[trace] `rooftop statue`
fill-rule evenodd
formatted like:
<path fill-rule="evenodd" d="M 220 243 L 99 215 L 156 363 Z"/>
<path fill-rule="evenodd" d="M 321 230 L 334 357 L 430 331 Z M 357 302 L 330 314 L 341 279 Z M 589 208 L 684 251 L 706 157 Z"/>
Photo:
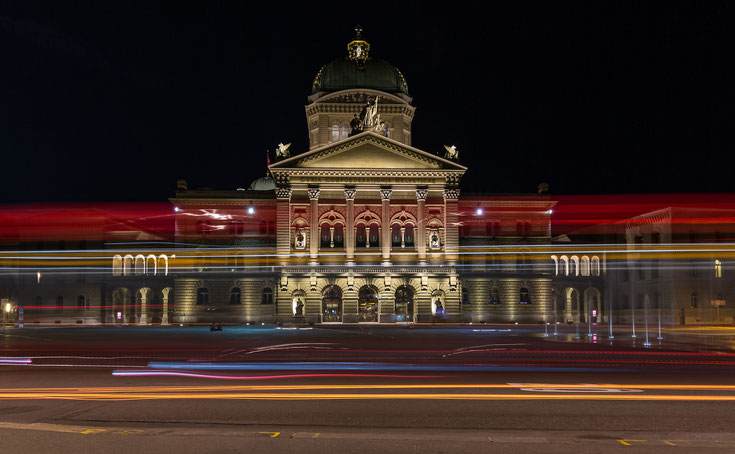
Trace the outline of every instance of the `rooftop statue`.
<path fill-rule="evenodd" d="M 279 143 L 276 149 L 276 157 L 280 159 L 283 158 L 287 158 L 291 155 L 289 149 L 291 145 L 291 143 L 289 143 L 285 145 L 281 143 Z"/>
<path fill-rule="evenodd" d="M 454 144 L 450 147 L 445 145 L 444 146 L 446 150 L 445 154 L 445 158 L 454 160 L 458 160 L 458 150 Z"/>

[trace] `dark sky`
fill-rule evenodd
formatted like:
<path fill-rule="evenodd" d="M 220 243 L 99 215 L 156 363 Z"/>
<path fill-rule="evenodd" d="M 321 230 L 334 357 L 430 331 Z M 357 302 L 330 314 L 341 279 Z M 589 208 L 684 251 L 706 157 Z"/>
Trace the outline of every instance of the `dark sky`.
<path fill-rule="evenodd" d="M 534 192 L 539 181 L 548 181 L 554 194 L 661 192 L 727 192 L 733 190 L 735 95 L 735 2 L 481 2 L 474 5 L 443 1 L 443 8 L 429 9 L 421 2 L 324 2 L 294 9 L 281 2 L 126 2 L 37 2 L 24 0 L 0 5 L 0 149 L 3 155 L 0 202 L 61 201 L 164 201 L 173 194 L 177 178 L 187 178 L 191 187 L 242 188 L 265 172 L 265 152 L 279 142 L 292 142 L 295 153 L 308 147 L 304 108 L 314 75 L 323 64 L 344 55 L 355 25 L 362 24 L 373 55 L 395 64 L 405 76 L 417 110 L 413 126 L 413 146 L 438 153 L 444 144 L 457 144 L 462 164 L 470 166 L 461 187 L 469 192 Z"/>

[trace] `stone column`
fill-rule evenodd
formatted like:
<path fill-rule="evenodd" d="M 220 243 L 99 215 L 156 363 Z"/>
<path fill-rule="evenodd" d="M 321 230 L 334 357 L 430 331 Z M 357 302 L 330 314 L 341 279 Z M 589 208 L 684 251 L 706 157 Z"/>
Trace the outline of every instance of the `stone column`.
<path fill-rule="evenodd" d="M 277 236 L 277 255 L 281 266 L 285 266 L 289 265 L 290 249 L 290 200 L 292 193 L 292 189 L 288 187 L 276 188 L 277 206 L 277 216 L 276 220 Z"/>
<path fill-rule="evenodd" d="M 426 264 L 426 229 L 425 202 L 428 195 L 428 189 L 416 189 L 417 205 L 417 220 L 418 224 L 416 234 L 417 238 L 416 242 L 419 264 Z"/>
<path fill-rule="evenodd" d="M 458 207 L 459 189 L 453 188 L 446 188 L 443 194 L 445 202 L 444 218 L 445 236 L 445 254 L 448 265 L 456 265 L 458 258 L 458 246 L 459 240 L 458 217 Z"/>
<path fill-rule="evenodd" d="M 141 312 L 138 323 L 140 325 L 147 325 L 147 299 L 150 289 L 145 291 L 141 290 Z"/>
<path fill-rule="evenodd" d="M 318 200 L 320 193 L 320 188 L 308 188 L 308 194 L 310 201 L 310 239 L 309 243 L 310 257 L 310 264 L 314 265 L 318 264 L 319 238 L 320 232 L 318 207 Z"/>
<path fill-rule="evenodd" d="M 346 203 L 346 231 L 344 232 L 345 248 L 347 265 L 354 265 L 355 243 L 354 216 L 354 201 L 356 194 L 356 189 L 345 187 L 344 191 Z"/>
<path fill-rule="evenodd" d="M 162 290 L 163 301 L 162 316 L 162 325 L 169 325 L 168 314 L 169 296 L 171 288 L 167 287 Z"/>
<path fill-rule="evenodd" d="M 392 194 L 392 189 L 388 188 L 384 188 L 380 190 L 382 205 L 382 243 L 381 247 L 382 251 L 382 260 L 384 265 L 390 265 L 391 242 L 390 215 L 390 198 Z"/>

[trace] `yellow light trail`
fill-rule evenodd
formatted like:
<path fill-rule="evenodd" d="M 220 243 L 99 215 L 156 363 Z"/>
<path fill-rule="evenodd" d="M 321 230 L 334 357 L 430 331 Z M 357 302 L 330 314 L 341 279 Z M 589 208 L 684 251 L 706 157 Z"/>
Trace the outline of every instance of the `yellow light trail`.
<path fill-rule="evenodd" d="M 65 388 L 10 388 L 0 389 L 0 396 L 17 393 L 26 394 L 33 393 L 60 394 L 84 394 L 129 393 L 210 392 L 214 393 L 244 391 L 282 391 L 305 390 L 333 390 L 356 389 L 366 390 L 389 389 L 508 389 L 531 388 L 566 389 L 646 389 L 696 391 L 718 390 L 723 391 L 735 391 L 735 385 L 699 385 L 677 384 L 551 384 L 545 383 L 481 384 L 357 384 L 329 384 L 269 385 L 205 385 L 183 386 L 141 386 Z"/>
<path fill-rule="evenodd" d="M 376 394 L 346 393 L 224 393 L 220 394 L 202 393 L 189 393 L 185 394 L 177 393 L 166 394 L 150 393 L 132 393 L 128 394 L 106 393 L 0 393 L 0 399 L 13 400 L 74 400 L 97 401 L 158 400 L 189 400 L 193 399 L 242 400 L 615 400 L 638 401 L 706 401 L 729 402 L 735 401 L 735 395 L 671 395 L 593 394 L 578 395 L 562 394 L 448 394 L 444 393 L 422 394 L 396 394 L 384 393 Z"/>

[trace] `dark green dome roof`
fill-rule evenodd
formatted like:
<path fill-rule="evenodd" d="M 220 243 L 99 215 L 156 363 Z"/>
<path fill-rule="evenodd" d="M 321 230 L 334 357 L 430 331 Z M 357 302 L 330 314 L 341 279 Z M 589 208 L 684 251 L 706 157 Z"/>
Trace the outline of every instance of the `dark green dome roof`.
<path fill-rule="evenodd" d="M 354 61 L 347 58 L 341 58 L 333 61 L 322 67 L 314 80 L 312 94 L 321 91 L 332 92 L 347 89 L 362 88 L 378 90 L 391 93 L 408 93 L 407 85 L 403 76 L 399 70 L 384 60 L 370 58 L 361 65 Z"/>

